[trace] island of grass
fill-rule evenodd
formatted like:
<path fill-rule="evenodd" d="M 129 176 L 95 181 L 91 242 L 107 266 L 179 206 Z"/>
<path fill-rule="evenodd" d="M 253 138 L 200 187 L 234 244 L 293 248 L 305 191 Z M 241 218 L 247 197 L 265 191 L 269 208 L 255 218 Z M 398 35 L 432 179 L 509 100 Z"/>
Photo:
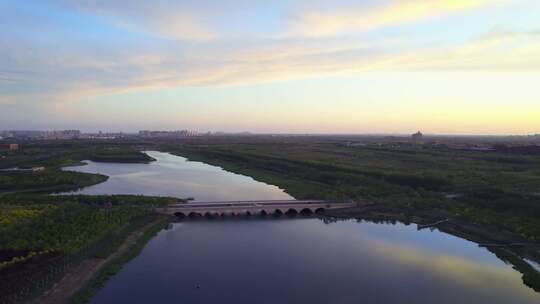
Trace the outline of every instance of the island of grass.
<path fill-rule="evenodd" d="M 108 149 L 102 149 L 89 154 L 88 159 L 92 161 L 99 162 L 127 163 L 148 163 L 156 160 L 146 154 L 136 150 L 123 148 L 124 149 L 114 148 L 110 148 Z"/>
<path fill-rule="evenodd" d="M 67 166 L 80 164 L 84 160 L 90 160 L 98 162 L 139 163 L 148 163 L 155 160 L 142 151 L 148 148 L 152 149 L 152 145 L 142 143 L 126 142 L 73 141 L 58 141 L 33 141 L 22 143 L 19 151 L 0 151 L 0 169 L 19 168 L 27 168 L 29 169 L 38 167 L 53 168 L 58 168 Z"/>
<path fill-rule="evenodd" d="M 155 160 L 151 157 L 130 145 L 122 143 L 105 143 L 59 141 L 61 142 L 30 142 L 25 144 L 21 151 L 5 151 L 0 154 L 0 195 L 16 193 L 45 193 L 64 192 L 76 190 L 106 181 L 108 177 L 103 175 L 64 171 L 62 167 L 77 165 L 83 165 L 82 161 L 87 160 L 98 162 L 137 163 L 148 163 Z"/>
<path fill-rule="evenodd" d="M 66 171 L 55 169 L 46 169 L 39 171 L 8 171 L 0 172 L 0 196 L 3 195 L 18 193 L 44 193 L 65 192 L 79 189 L 104 182 L 109 178 L 105 175 Z"/>

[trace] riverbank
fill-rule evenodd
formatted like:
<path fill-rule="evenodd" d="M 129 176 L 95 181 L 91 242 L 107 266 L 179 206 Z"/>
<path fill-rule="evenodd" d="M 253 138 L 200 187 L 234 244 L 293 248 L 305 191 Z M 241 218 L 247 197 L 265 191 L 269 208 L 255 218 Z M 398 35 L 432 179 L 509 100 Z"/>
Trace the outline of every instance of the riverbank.
<path fill-rule="evenodd" d="M 410 214 L 432 213 L 465 219 L 472 223 L 488 226 L 497 226 L 502 231 L 508 231 L 530 240 L 540 240 L 540 205 L 536 194 L 540 180 L 540 156 L 520 155 L 507 155 L 495 152 L 491 153 L 454 150 L 432 145 L 387 146 L 369 145 L 362 147 L 352 147 L 329 142 L 307 144 L 279 143 L 259 144 L 229 144 L 166 146 L 161 148 L 174 154 L 221 167 L 231 172 L 250 176 L 257 180 L 278 186 L 296 198 L 305 199 L 332 199 L 337 201 L 356 200 L 367 200 Z"/>
<path fill-rule="evenodd" d="M 147 224 L 158 216 L 153 211 L 154 207 L 182 201 L 176 198 L 121 195 L 99 196 L 73 195 L 58 196 L 42 195 L 3 196 L 0 202 L 0 275 L 0 298 L 0 303 L 18 303 L 38 296 L 55 284 L 65 273 L 83 262 L 96 257 L 103 258 L 113 253 L 116 249 L 131 232 Z"/>
<path fill-rule="evenodd" d="M 65 303 L 85 303 L 105 284 L 107 280 L 121 269 L 123 265 L 133 258 L 137 256 L 147 242 L 158 232 L 165 227 L 168 222 L 168 217 L 162 216 L 158 216 L 155 220 L 143 226 L 130 233 L 111 254 L 104 258 L 91 258 L 84 261 L 77 266 L 69 270 L 52 288 L 36 299 L 32 303 L 48 304 Z"/>

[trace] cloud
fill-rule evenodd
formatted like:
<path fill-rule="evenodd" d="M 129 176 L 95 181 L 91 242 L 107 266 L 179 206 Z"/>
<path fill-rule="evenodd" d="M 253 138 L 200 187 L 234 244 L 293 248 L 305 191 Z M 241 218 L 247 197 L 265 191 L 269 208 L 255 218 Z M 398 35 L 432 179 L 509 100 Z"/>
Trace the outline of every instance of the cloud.
<path fill-rule="evenodd" d="M 253 36 L 270 38 L 275 37 L 321 37 L 374 29 L 387 26 L 414 22 L 478 8 L 487 5 L 506 1 L 508 0 L 403 0 L 381 1 L 366 0 L 362 1 L 340 0 L 330 2 L 318 0 L 292 2 L 283 7 L 274 20 L 266 20 L 276 22 L 281 31 L 274 32 L 269 28 L 256 26 L 272 8 L 266 1 L 258 0 L 251 1 L 233 0 L 211 1 L 207 0 L 195 1 L 176 1 L 156 0 L 152 1 L 136 0 L 100 0 L 96 1 L 50 0 L 52 3 L 89 14 L 106 18 L 118 26 L 171 39 L 203 41 L 234 36 L 239 32 L 246 33 L 250 32 Z M 255 27 L 256 31 L 250 31 L 249 27 Z"/>
<path fill-rule="evenodd" d="M 141 90 L 149 90 L 178 86 L 208 86 L 244 84 L 324 75 L 351 74 L 373 71 L 439 71 L 443 70 L 540 71 L 540 41 L 538 31 L 493 31 L 483 36 L 459 44 L 436 46 L 428 39 L 419 44 L 409 40 L 407 36 L 380 37 L 376 35 L 348 37 L 336 34 L 353 30 L 366 30 L 376 27 L 411 22 L 484 6 L 499 1 L 475 0 L 432 0 L 428 1 L 408 0 L 384 2 L 339 0 L 337 6 L 351 9 L 321 13 L 327 1 L 312 1 L 315 11 L 299 6 L 290 8 L 294 13 L 288 14 L 282 23 L 287 23 L 300 13 L 298 23 L 288 32 L 300 35 L 295 37 L 229 37 L 216 29 L 221 9 L 227 14 L 239 7 L 251 13 L 265 7 L 258 1 L 223 0 L 218 3 L 205 0 L 191 3 L 179 1 L 172 5 L 167 1 L 99 1 L 83 2 L 68 0 L 51 0 L 56 6 L 112 20 L 114 25 L 148 32 L 172 40 L 144 39 L 124 43 L 86 39 L 63 33 L 64 24 L 56 24 L 55 17 L 46 18 L 49 26 L 43 33 L 33 26 L 26 27 L 24 31 L 11 36 L 9 28 L 0 34 L 0 104 L 38 104 L 76 101 L 89 97 Z M 13 30 L 17 29 L 18 23 L 12 18 L 10 22 Z M 6 9 L 0 16 L 8 14 Z"/>
<path fill-rule="evenodd" d="M 145 32 L 156 35 L 163 38 L 183 40 L 190 40 L 201 41 L 213 39 L 217 34 L 210 29 L 210 24 L 206 22 L 204 14 L 187 5 L 183 5 L 182 1 L 175 2 L 158 0 L 154 1 L 144 1 L 140 0 L 124 1 L 115 0 L 105 1 L 88 1 L 84 2 L 69 0 L 53 0 L 54 3 L 89 14 L 103 17 L 109 20 L 118 26 L 127 28 L 136 31 Z"/>
<path fill-rule="evenodd" d="M 466 71 L 470 70 L 483 71 L 540 71 L 540 57 L 535 54 L 540 54 L 540 33 L 537 31 L 525 31 L 521 32 L 513 31 L 493 31 L 485 35 L 458 46 L 440 49 L 420 50 L 408 53 L 398 57 L 393 58 L 389 64 L 400 66 L 405 69 L 426 70 L 430 71 L 445 70 Z"/>
<path fill-rule="evenodd" d="M 295 40 L 263 41 L 259 43 L 243 43 L 236 46 L 219 42 L 190 47 L 180 45 L 128 48 L 103 54 L 82 48 L 73 48 L 65 50 L 56 50 L 46 47 L 34 52 L 24 52 L 25 47 L 19 45 L 1 49 L 0 55 L 9 61 L 0 73 L 1 103 L 17 103 L 26 100 L 33 102 L 67 102 L 95 96 L 139 90 L 149 90 L 177 86 L 225 85 L 244 84 L 334 74 L 352 74 L 373 71 L 438 71 L 447 70 L 466 71 L 470 70 L 483 71 L 540 71 L 540 36 L 537 31 L 525 32 L 493 32 L 458 46 L 441 48 L 418 48 L 398 39 L 383 39 L 367 42 L 351 40 Z"/>
<path fill-rule="evenodd" d="M 381 27 L 414 22 L 458 12 L 474 9 L 498 1 L 480 0 L 396 0 L 398 1 L 385 2 L 381 5 L 367 7 L 327 10 L 307 10 L 300 13 L 285 34 L 289 36 L 304 36 L 311 37 L 332 36 L 338 34 L 370 30 Z"/>

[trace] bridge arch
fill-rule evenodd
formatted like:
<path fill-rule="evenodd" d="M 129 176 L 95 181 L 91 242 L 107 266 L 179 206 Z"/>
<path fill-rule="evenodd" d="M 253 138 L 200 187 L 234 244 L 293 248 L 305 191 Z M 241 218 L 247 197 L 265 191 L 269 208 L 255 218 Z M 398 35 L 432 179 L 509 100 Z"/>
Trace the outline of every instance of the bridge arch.
<path fill-rule="evenodd" d="M 188 215 L 189 217 L 194 218 L 201 217 L 202 215 L 200 213 L 196 212 L 190 212 Z"/>
<path fill-rule="evenodd" d="M 182 212 L 176 212 L 173 214 L 179 218 L 184 218 L 187 216 Z"/>
<path fill-rule="evenodd" d="M 324 214 L 326 210 L 325 208 L 317 208 L 315 211 L 316 214 Z"/>
<path fill-rule="evenodd" d="M 205 212 L 204 215 L 205 217 L 211 219 L 215 217 L 215 214 L 212 212 Z"/>
<path fill-rule="evenodd" d="M 293 217 L 297 215 L 298 215 L 298 211 L 294 208 L 291 208 L 287 210 L 285 214 L 288 216 Z"/>
<path fill-rule="evenodd" d="M 314 213 L 312 209 L 308 208 L 303 208 L 300 212 L 300 214 L 305 216 L 312 215 Z"/>

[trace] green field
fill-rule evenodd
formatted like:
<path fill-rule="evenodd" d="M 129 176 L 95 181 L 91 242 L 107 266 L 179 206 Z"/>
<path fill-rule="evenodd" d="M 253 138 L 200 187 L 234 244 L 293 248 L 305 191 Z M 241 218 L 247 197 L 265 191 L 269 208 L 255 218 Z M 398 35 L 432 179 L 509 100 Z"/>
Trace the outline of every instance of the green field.
<path fill-rule="evenodd" d="M 174 153 L 221 166 L 231 171 L 248 175 L 282 188 L 297 198 L 333 199 L 339 201 L 350 200 L 374 202 L 391 210 L 410 215 L 435 214 L 441 217 L 455 217 L 483 225 L 493 225 L 531 240 L 540 240 L 540 156 L 449 149 L 443 146 L 412 144 L 369 144 L 351 147 L 340 143 L 324 142 L 296 143 L 187 145 L 167 148 Z"/>
<path fill-rule="evenodd" d="M 60 169 L 64 166 L 80 164 L 81 160 L 91 160 L 101 162 L 145 163 L 154 160 L 131 145 L 123 143 L 50 142 L 25 142 L 20 151 L 0 151 L 0 168 L 17 168 L 22 170 L 0 171 L 0 279 L 3 283 L 0 288 L 0 302 L 18 303 L 35 297 L 50 287 L 69 269 L 90 258 L 104 258 L 113 253 L 129 233 L 155 220 L 157 215 L 153 211 L 153 207 L 178 202 L 177 198 L 117 195 L 109 196 L 88 196 L 84 195 L 62 196 L 49 196 L 50 193 L 74 190 L 106 181 L 108 177 L 103 175 L 64 171 Z"/>

